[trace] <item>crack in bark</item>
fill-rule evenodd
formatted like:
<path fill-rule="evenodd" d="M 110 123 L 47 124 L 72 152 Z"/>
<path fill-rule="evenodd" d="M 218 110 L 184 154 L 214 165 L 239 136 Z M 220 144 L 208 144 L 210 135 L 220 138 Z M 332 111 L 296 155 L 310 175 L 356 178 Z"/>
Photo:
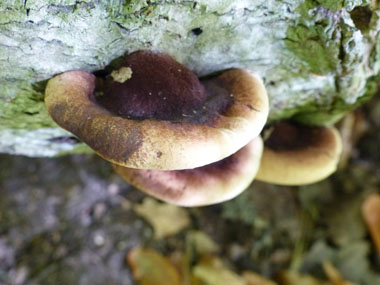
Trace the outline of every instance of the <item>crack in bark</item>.
<path fill-rule="evenodd" d="M 118 27 L 119 31 L 120 29 L 121 31 L 126 33 L 129 34 L 134 31 L 138 29 L 137 28 L 133 29 L 131 29 L 131 30 L 125 27 L 120 23 L 116 21 L 112 20 L 110 22 Z"/>
<path fill-rule="evenodd" d="M 340 35 L 339 48 L 339 52 L 338 56 L 340 68 L 342 69 L 342 73 L 344 73 L 344 68 L 343 66 L 345 55 L 346 54 L 344 48 L 344 36 L 342 30 L 340 30 Z M 339 93 L 341 92 L 341 88 L 340 83 L 341 75 L 339 71 L 338 72 L 338 73 L 335 77 L 334 83 L 337 93 Z"/>

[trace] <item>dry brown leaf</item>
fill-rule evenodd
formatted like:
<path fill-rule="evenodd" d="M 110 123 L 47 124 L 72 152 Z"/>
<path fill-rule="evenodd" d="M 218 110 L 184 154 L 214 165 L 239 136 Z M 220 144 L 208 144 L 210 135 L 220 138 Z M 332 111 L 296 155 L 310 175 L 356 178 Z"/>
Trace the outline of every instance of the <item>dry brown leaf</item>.
<path fill-rule="evenodd" d="M 379 257 L 380 255 L 380 195 L 375 193 L 370 195 L 369 195 L 362 205 L 362 215 L 365 222 L 367 226 L 373 241 L 377 250 Z"/>
<path fill-rule="evenodd" d="M 127 260 L 130 267 L 131 267 L 133 276 L 139 285 L 157 285 L 166 284 L 177 285 L 181 285 L 180 275 L 176 269 L 169 261 L 169 260 L 154 250 L 150 249 L 135 248 L 130 251 L 127 256 Z"/>
<path fill-rule="evenodd" d="M 158 239 L 172 235 L 177 233 L 186 227 L 190 225 L 190 219 L 187 210 L 176 206 L 164 203 L 161 203 L 149 197 L 144 199 L 142 204 L 134 206 L 134 211 L 143 217 L 153 226 L 155 239 Z"/>

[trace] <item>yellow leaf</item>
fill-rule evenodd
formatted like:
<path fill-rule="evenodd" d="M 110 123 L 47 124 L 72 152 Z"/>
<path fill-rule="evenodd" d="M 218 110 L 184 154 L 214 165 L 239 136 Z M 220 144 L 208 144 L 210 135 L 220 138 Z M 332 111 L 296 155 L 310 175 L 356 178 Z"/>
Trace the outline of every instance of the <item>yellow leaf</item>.
<path fill-rule="evenodd" d="M 247 285 L 246 281 L 241 277 L 224 266 L 220 259 L 213 257 L 209 257 L 211 258 L 200 260 L 202 261 L 193 268 L 193 272 L 194 276 L 198 278 L 208 285 L 222 285 L 226 284 L 231 285 Z"/>
<path fill-rule="evenodd" d="M 180 275 L 174 266 L 163 256 L 154 250 L 150 249 L 135 248 L 130 251 L 127 256 L 127 260 L 130 267 L 131 267 L 133 276 L 139 285 L 162 285 L 166 284 L 175 285 L 181 285 Z"/>
<path fill-rule="evenodd" d="M 215 253 L 219 251 L 219 246 L 206 234 L 200 231 L 190 231 L 187 235 L 187 242 L 189 242 L 191 246 L 195 249 L 196 253 L 200 255 L 206 254 L 210 254 Z"/>
<path fill-rule="evenodd" d="M 279 275 L 279 284 L 284 285 L 330 285 L 329 283 L 316 279 L 313 277 L 309 275 L 300 274 L 300 273 L 293 271 L 282 271 Z"/>
<path fill-rule="evenodd" d="M 153 226 L 155 238 L 158 239 L 172 235 L 177 233 L 186 227 L 190 225 L 190 219 L 187 210 L 176 206 L 159 202 L 149 197 L 145 198 L 142 204 L 134 206 L 134 211 L 143 217 Z"/>
<path fill-rule="evenodd" d="M 247 284 L 248 285 L 278 285 L 275 282 L 265 278 L 256 273 L 248 271 L 244 271 L 242 275 L 245 280 L 246 280 Z"/>

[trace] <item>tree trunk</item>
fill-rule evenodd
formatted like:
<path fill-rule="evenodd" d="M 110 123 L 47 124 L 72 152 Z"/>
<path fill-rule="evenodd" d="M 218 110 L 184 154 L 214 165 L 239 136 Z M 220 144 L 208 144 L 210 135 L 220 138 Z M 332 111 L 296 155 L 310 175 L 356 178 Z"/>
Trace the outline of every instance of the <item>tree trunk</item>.
<path fill-rule="evenodd" d="M 140 49 L 158 50 L 169 54 L 201 76 L 232 67 L 247 68 L 260 75 L 265 82 L 271 101 L 270 121 L 291 117 L 304 123 L 321 125 L 333 122 L 374 93 L 376 79 L 380 66 L 379 51 L 380 11 L 375 0 L 296 0 L 292 1 L 256 0 L 205 0 L 193 1 L 171 0 L 166 1 L 114 0 L 107 1 L 87 0 L 82 1 L 66 0 L 3 0 L 0 4 L 0 152 L 33 156 L 52 156 L 65 153 L 90 151 L 85 146 L 55 124 L 47 114 L 43 100 L 46 81 L 55 74 L 74 69 L 92 72 L 100 70 L 122 55 Z"/>

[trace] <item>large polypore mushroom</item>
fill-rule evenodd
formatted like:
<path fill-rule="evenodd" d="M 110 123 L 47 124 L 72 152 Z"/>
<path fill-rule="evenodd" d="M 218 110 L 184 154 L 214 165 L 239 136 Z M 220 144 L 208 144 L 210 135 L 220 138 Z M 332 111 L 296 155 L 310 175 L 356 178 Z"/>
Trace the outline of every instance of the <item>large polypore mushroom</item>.
<path fill-rule="evenodd" d="M 192 72 L 167 55 L 145 51 L 140 51 L 127 56 L 120 69 L 113 72 L 103 80 L 83 71 L 70 71 L 57 76 L 49 81 L 46 90 L 45 102 L 49 113 L 58 124 L 74 134 L 97 152 L 102 157 L 112 162 L 116 171 L 132 184 L 144 191 L 165 201 L 184 206 L 196 206 L 216 203 L 233 198 L 246 188 L 253 179 L 258 168 L 263 146 L 259 134 L 265 124 L 268 113 L 268 100 L 264 86 L 260 79 L 247 70 L 231 69 L 211 78 L 200 81 Z"/>
<path fill-rule="evenodd" d="M 323 179 L 333 173 L 336 169 L 342 149 L 342 145 L 341 138 L 338 131 L 333 127 L 315 127 L 303 126 L 287 122 L 282 122 L 270 127 L 265 133 L 268 137 L 264 139 L 264 148 L 260 168 L 255 179 L 267 182 L 282 185 L 300 185 L 313 183 Z"/>
<path fill-rule="evenodd" d="M 212 78 L 200 82 L 193 73 L 170 57 L 164 54 L 145 51 L 132 53 L 127 57 L 119 70 L 107 77 L 105 81 L 96 83 L 95 75 L 80 71 L 72 71 L 61 74 L 51 79 L 47 84 L 45 102 L 49 113 L 60 126 L 74 134 L 102 157 L 116 164 L 131 168 L 162 170 L 172 170 L 194 168 L 218 161 L 234 153 L 256 137 L 264 126 L 268 113 L 268 101 L 265 89 L 260 79 L 248 71 L 240 69 L 232 69 Z"/>
<path fill-rule="evenodd" d="M 114 169 L 128 182 L 144 192 L 149 194 L 161 200 L 174 204 L 184 206 L 200 206 L 218 203 L 234 198 L 249 186 L 258 170 L 263 147 L 262 139 L 257 137 L 251 142 L 234 154 L 220 161 L 201 167 L 193 169 L 168 171 L 154 170 L 146 170 L 127 168 L 119 165 L 113 164 Z"/>

